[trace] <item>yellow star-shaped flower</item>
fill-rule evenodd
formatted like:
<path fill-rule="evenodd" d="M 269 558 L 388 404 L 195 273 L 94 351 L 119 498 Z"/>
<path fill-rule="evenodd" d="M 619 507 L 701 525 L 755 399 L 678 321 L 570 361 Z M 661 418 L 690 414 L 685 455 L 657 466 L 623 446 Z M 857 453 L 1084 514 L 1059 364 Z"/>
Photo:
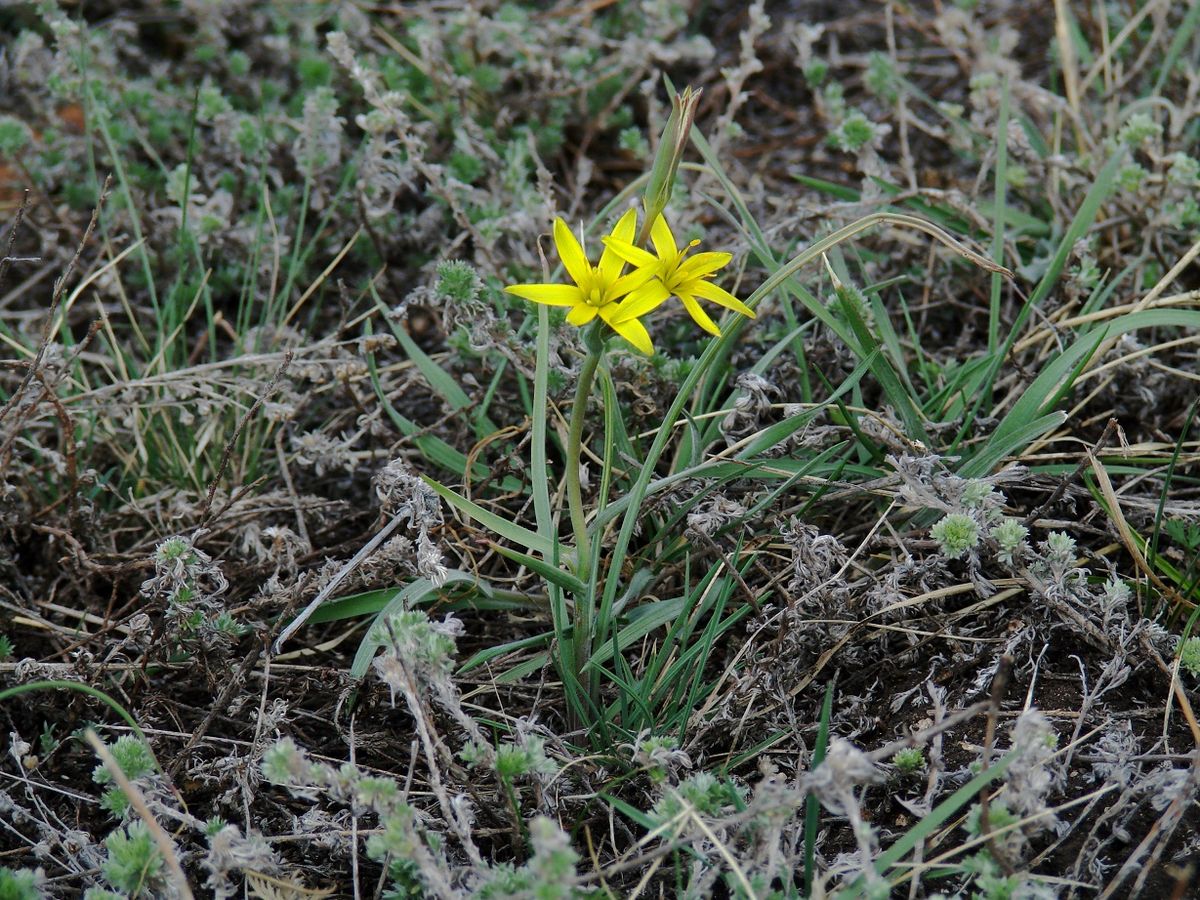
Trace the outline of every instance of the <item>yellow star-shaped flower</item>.
<path fill-rule="evenodd" d="M 507 292 L 536 303 L 570 308 L 566 319 L 572 325 L 583 326 L 598 316 L 637 349 L 650 356 L 654 351 L 649 333 L 638 319 L 669 297 L 667 289 L 655 276 L 657 270 L 637 268 L 622 275 L 626 262 L 616 250 L 606 246 L 596 267 L 590 263 L 581 245 L 561 218 L 555 218 L 553 236 L 562 263 L 574 284 L 519 284 L 506 287 Z M 629 246 L 636 232 L 636 209 L 630 209 L 618 221 L 605 241 L 613 240 Z"/>
<path fill-rule="evenodd" d="M 636 267 L 635 271 L 653 271 L 666 291 L 679 298 L 694 321 L 711 334 L 719 336 L 721 331 L 700 305 L 697 298 L 707 300 L 751 318 L 756 314 L 730 293 L 711 282 L 715 272 L 730 262 L 732 255 L 726 252 L 702 252 L 688 258 L 687 253 L 700 243 L 694 240 L 681 250 L 664 218 L 660 214 L 653 222 L 650 235 L 657 255 L 639 248 L 615 229 L 611 235 L 604 238 L 605 248 Z M 631 297 L 626 304 L 630 315 L 641 316 L 658 304 L 642 309 L 636 304 L 644 302 L 641 297 Z"/>

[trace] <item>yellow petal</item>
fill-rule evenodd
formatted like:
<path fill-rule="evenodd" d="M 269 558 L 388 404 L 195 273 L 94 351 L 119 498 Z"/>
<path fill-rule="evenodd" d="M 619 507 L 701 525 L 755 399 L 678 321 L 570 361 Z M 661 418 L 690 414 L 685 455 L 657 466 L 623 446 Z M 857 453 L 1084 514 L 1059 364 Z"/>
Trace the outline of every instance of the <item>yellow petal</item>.
<path fill-rule="evenodd" d="M 638 350 L 648 356 L 653 355 L 654 350 L 649 333 L 639 320 L 631 319 L 627 321 L 609 323 L 614 330 Z"/>
<path fill-rule="evenodd" d="M 688 294 L 684 294 L 679 296 L 689 314 L 700 327 L 709 333 L 715 336 L 720 336 L 720 329 L 700 306 L 692 295 Z"/>
<path fill-rule="evenodd" d="M 576 326 L 583 326 L 595 318 L 598 308 L 588 304 L 580 304 L 572 308 L 566 317 L 569 324 Z"/>
<path fill-rule="evenodd" d="M 554 306 L 572 306 L 583 303 L 582 293 L 578 287 L 571 285 L 549 284 L 519 284 L 506 287 L 505 291 L 527 300 L 537 303 Z"/>
<path fill-rule="evenodd" d="M 612 302 L 641 287 L 655 277 L 657 266 L 653 267 L 648 266 L 635 269 L 618 279 L 605 291 L 605 298 L 607 302 Z"/>
<path fill-rule="evenodd" d="M 561 217 L 557 217 L 554 223 L 553 236 L 561 261 L 571 277 L 580 287 L 584 287 L 591 279 L 591 266 L 582 248 L 577 240 Z"/>
<path fill-rule="evenodd" d="M 673 261 L 678 255 L 678 249 L 673 235 L 663 216 L 659 214 L 651 226 L 651 238 L 659 258 L 668 263 Z"/>
<path fill-rule="evenodd" d="M 611 283 L 618 278 L 624 265 L 625 259 L 611 248 L 605 239 L 605 249 L 600 257 L 599 268 L 606 283 Z M 637 213 L 635 208 L 631 208 L 617 221 L 610 235 L 614 239 L 627 243 L 631 241 L 635 235 Z"/>
<path fill-rule="evenodd" d="M 727 291 L 709 282 L 701 280 L 697 280 L 688 284 L 688 290 L 695 295 L 713 302 L 751 318 L 755 318 L 755 313 L 748 307 Z"/>
<path fill-rule="evenodd" d="M 716 252 L 710 251 L 696 254 L 681 264 L 676 271 L 677 278 L 683 280 L 710 275 L 729 263 L 732 258 L 732 254 L 725 252 Z"/>
<path fill-rule="evenodd" d="M 670 297 L 670 293 L 659 279 L 655 279 L 630 294 L 625 300 L 621 302 L 617 310 L 612 316 L 611 322 L 622 322 L 641 317 L 654 309 Z"/>
<path fill-rule="evenodd" d="M 658 258 L 647 251 L 637 247 L 629 241 L 621 240 L 613 236 L 607 236 L 602 239 L 606 248 L 606 252 L 611 251 L 624 260 L 638 267 L 657 266 L 659 262 Z"/>

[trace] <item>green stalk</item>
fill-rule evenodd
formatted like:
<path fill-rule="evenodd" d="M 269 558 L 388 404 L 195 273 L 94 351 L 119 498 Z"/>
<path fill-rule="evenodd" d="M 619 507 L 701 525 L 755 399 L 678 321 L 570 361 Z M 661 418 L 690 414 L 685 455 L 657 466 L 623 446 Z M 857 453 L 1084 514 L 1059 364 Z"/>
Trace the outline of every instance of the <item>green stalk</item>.
<path fill-rule="evenodd" d="M 580 374 L 570 420 L 566 449 L 566 479 L 568 506 L 577 548 L 576 575 L 585 580 L 590 572 L 591 546 L 581 492 L 580 467 L 582 440 L 587 404 L 598 367 L 604 353 L 605 345 L 601 324 L 598 322 L 584 333 L 587 352 Z M 587 663 L 592 618 L 589 598 L 577 597 L 574 626 L 576 666 L 581 668 Z"/>

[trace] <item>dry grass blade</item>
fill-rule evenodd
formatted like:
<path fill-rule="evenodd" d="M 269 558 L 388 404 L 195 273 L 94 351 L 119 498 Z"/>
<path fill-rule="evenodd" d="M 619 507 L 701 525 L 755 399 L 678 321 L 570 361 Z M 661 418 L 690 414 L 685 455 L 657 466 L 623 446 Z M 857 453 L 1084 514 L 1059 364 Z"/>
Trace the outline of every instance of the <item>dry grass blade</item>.
<path fill-rule="evenodd" d="M 288 879 L 279 878 L 263 873 L 247 870 L 244 873 L 251 896 L 265 900 L 318 900 L 322 898 L 332 896 L 335 892 L 333 888 L 307 888 L 299 877 Z"/>

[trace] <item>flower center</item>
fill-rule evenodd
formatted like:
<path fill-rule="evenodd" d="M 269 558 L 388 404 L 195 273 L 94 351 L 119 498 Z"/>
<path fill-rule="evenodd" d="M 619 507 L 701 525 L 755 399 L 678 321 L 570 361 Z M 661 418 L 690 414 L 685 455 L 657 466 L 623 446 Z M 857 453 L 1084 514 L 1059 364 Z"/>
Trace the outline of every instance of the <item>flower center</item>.
<path fill-rule="evenodd" d="M 587 304 L 596 307 L 604 305 L 605 293 L 606 293 L 604 280 L 599 270 L 594 268 L 592 274 L 590 285 L 584 292 L 584 299 Z"/>
<path fill-rule="evenodd" d="M 694 239 L 683 248 L 676 253 L 673 259 L 665 260 L 663 264 L 663 270 L 660 278 L 664 283 L 669 285 L 674 281 L 679 267 L 683 263 L 689 252 L 700 244 L 700 240 Z"/>

